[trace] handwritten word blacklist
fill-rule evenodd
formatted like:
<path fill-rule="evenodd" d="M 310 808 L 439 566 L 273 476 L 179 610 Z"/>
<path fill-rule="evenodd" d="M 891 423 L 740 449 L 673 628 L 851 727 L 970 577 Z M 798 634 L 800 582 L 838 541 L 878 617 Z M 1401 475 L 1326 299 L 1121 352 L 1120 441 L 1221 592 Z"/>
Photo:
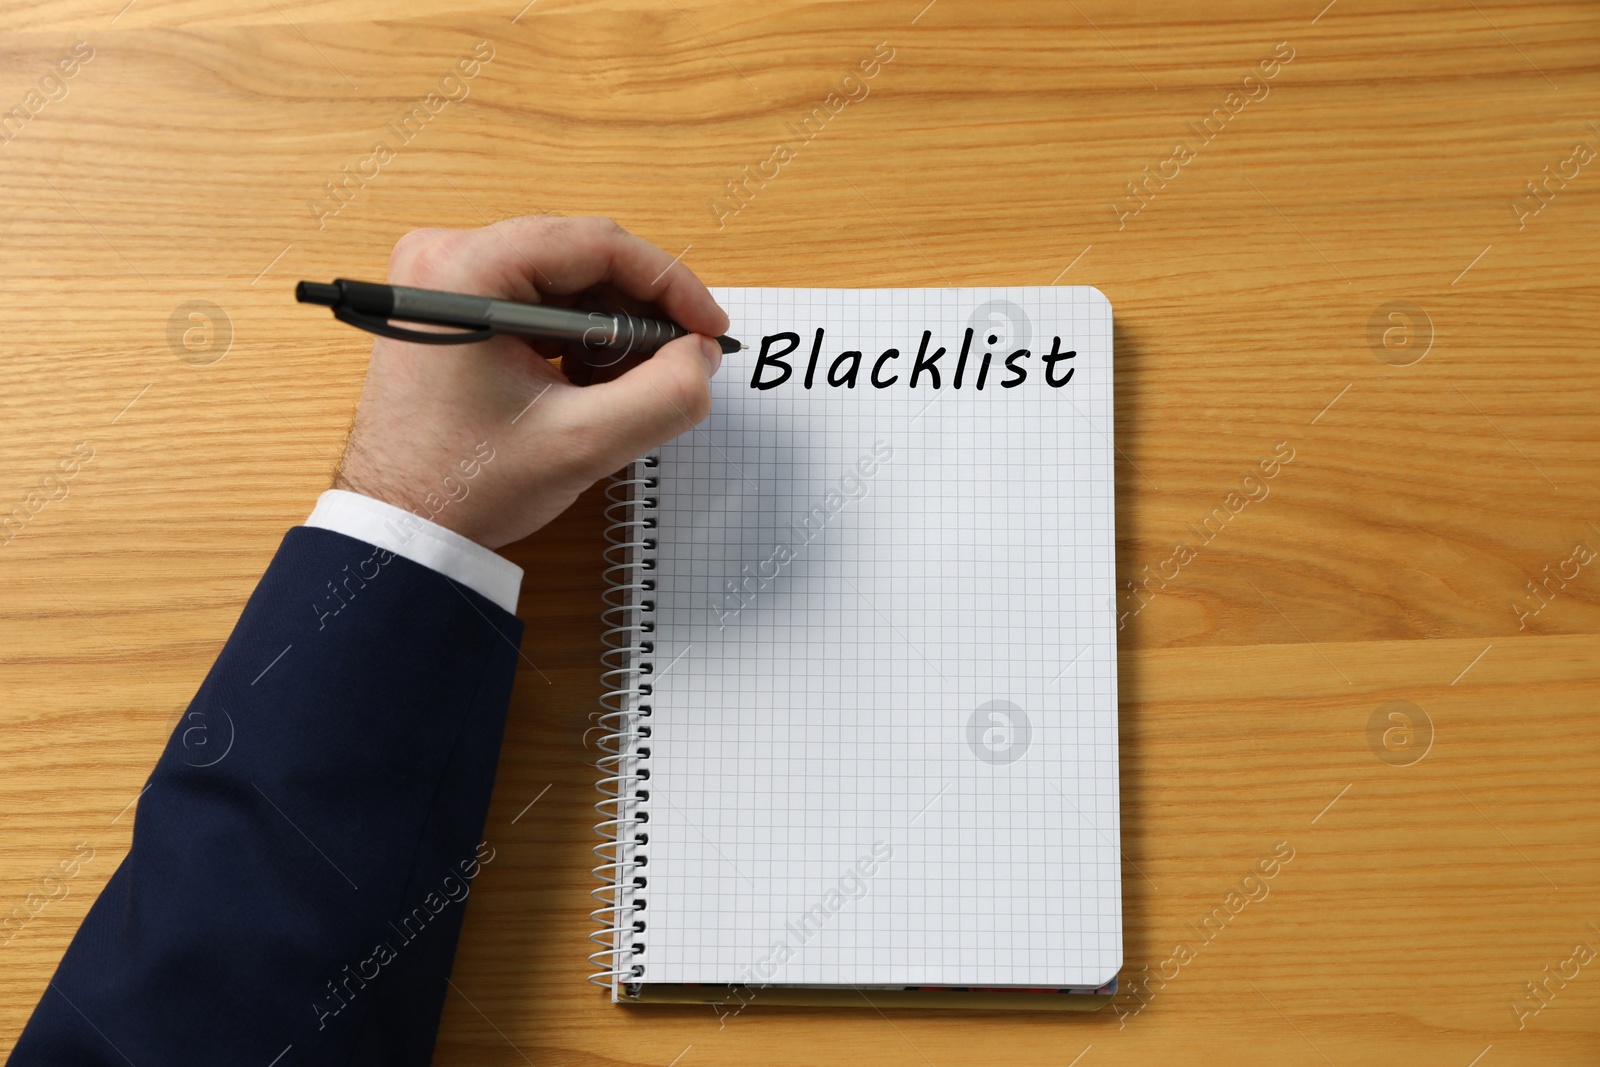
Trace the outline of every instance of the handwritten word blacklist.
<path fill-rule="evenodd" d="M 1075 350 L 1061 351 L 1061 337 L 1053 337 L 1050 352 L 1038 354 L 1036 365 L 1028 362 L 1036 357 L 1030 349 L 1019 348 L 1005 355 L 986 349 L 1000 340 L 998 334 L 987 334 L 984 352 L 973 353 L 974 329 L 966 328 L 958 352 L 952 358 L 944 345 L 933 347 L 933 331 L 924 330 L 914 355 L 891 347 L 870 358 L 861 350 L 846 350 L 830 357 L 824 368 L 825 328 L 816 328 L 804 367 L 803 384 L 809 391 L 820 378 L 828 387 L 854 389 L 863 379 L 876 389 L 887 389 L 904 378 L 910 388 L 926 387 L 936 390 L 948 384 L 953 388 L 983 390 L 996 382 L 1001 389 L 1015 388 L 1028 380 L 1030 369 L 1039 370 L 1049 388 L 1062 388 L 1072 379 Z M 798 333 L 787 331 L 763 336 L 750 383 L 751 389 L 768 390 L 784 385 L 796 372 L 799 364 L 788 361 L 802 343 Z M 996 374 L 993 383 L 990 377 L 992 363 Z"/>

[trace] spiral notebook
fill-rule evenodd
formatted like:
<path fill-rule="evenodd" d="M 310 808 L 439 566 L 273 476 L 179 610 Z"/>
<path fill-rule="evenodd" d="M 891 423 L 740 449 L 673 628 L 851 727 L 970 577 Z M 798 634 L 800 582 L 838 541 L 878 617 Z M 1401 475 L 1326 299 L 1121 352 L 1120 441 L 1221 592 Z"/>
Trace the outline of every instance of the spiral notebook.
<path fill-rule="evenodd" d="M 1112 311 L 1098 289 L 1072 287 L 920 290 L 728 289 L 714 291 L 747 348 L 727 357 L 714 381 L 711 417 L 621 473 L 610 487 L 600 812 L 597 981 L 623 1001 L 882 1003 L 891 991 L 936 1003 L 952 992 L 983 990 L 983 1003 L 1030 1007 L 1092 1006 L 1107 999 L 1122 961 L 1114 553 Z"/>

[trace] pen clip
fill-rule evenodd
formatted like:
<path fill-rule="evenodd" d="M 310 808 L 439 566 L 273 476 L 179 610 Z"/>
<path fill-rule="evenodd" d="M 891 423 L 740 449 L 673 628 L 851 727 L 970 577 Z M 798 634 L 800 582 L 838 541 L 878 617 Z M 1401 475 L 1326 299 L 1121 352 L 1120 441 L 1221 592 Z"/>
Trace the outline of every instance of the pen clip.
<path fill-rule="evenodd" d="M 373 334 L 393 339 L 423 344 L 438 345 L 465 344 L 486 340 L 496 335 L 494 330 L 487 329 L 440 333 L 422 332 L 394 326 L 385 319 L 350 310 L 343 307 L 334 307 L 332 312 L 337 319 Z"/>

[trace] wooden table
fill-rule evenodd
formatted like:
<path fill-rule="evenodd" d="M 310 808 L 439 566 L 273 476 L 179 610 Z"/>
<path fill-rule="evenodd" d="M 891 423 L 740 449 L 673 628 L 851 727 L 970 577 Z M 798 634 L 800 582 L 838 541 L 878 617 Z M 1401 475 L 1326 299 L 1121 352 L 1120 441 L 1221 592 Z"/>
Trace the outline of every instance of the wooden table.
<path fill-rule="evenodd" d="M 509 555 L 525 567 L 525 655 L 486 836 L 497 848 L 469 911 L 437 1051 L 439 1064 L 1338 1064 L 1585 1064 L 1600 1061 L 1600 962 L 1577 963 L 1575 946 L 1600 947 L 1600 493 L 1595 353 L 1600 189 L 1600 7 L 1579 2 L 999 3 L 957 0 L 749 5 L 698 0 L 521 1 L 292 0 L 250 3 L 68 0 L 11 5 L 0 15 L 0 111 L 22 106 L 0 146 L 5 337 L 0 372 L 0 514 L 24 515 L 0 550 L 0 909 L 22 906 L 64 858 L 79 871 L 0 948 L 0 1033 L 9 1048 L 86 909 L 128 848 L 132 800 L 281 537 L 327 485 L 358 392 L 367 343 L 289 300 L 294 279 L 380 275 L 393 240 L 418 224 L 470 227 L 517 213 L 609 214 L 686 260 L 711 284 L 882 286 L 1097 284 L 1116 305 L 1119 574 L 1125 581 L 1121 659 L 1127 970 L 1114 1009 L 1085 1017 L 751 1008 L 721 1024 L 711 1009 L 621 1010 L 585 982 L 595 774 L 582 735 L 598 692 L 599 501 L 595 493 Z M 380 164 L 372 147 L 418 106 L 462 86 Z M 1294 856 L 1254 899 L 1229 896 L 1275 847 Z M 494 54 L 469 81 L 440 83 L 483 40 Z M 808 141 L 794 132 L 833 92 L 846 101 Z M 746 180 L 781 141 L 794 152 L 775 179 Z M 1266 480 L 1259 462 L 1292 453 Z"/>

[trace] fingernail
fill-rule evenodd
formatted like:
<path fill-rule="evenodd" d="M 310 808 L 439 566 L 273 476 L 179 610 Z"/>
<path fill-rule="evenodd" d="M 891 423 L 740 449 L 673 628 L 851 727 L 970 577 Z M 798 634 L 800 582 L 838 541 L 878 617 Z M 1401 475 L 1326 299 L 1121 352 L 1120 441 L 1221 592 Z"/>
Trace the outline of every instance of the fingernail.
<path fill-rule="evenodd" d="M 703 356 L 708 364 L 708 376 L 716 373 L 722 361 L 722 354 L 720 345 L 714 340 L 706 337 L 701 337 L 700 343 Z"/>

